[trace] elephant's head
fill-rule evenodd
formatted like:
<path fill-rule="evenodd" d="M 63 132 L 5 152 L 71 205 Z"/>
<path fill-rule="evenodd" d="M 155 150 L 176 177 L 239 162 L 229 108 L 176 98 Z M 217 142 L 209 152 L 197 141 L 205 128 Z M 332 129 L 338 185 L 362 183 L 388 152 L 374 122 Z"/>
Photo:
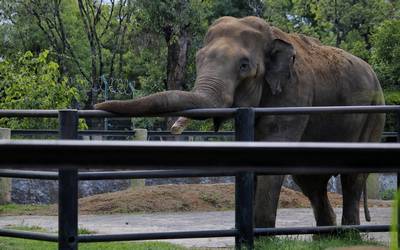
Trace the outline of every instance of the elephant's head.
<path fill-rule="evenodd" d="M 285 38 L 282 32 L 273 28 L 261 19 L 254 17 L 248 17 L 240 19 L 229 17 L 221 17 L 209 28 L 204 41 L 204 47 L 197 52 L 196 59 L 197 78 L 194 87 L 191 92 L 179 91 L 165 91 L 135 100 L 123 101 L 113 101 L 97 104 L 94 108 L 113 112 L 134 115 L 156 114 L 166 112 L 172 112 L 195 108 L 214 108 L 259 106 L 262 94 L 277 95 L 286 87 L 287 83 L 295 79 L 294 65 L 295 52 L 293 47 Z"/>

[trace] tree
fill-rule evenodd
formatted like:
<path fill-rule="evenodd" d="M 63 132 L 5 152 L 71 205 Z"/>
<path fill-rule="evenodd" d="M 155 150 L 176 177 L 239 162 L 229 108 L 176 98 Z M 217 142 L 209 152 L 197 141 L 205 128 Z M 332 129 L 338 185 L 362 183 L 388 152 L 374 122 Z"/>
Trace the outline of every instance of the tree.
<path fill-rule="evenodd" d="M 303 33 L 309 35 L 319 38 L 325 44 L 342 48 L 368 61 L 370 56 L 370 52 L 372 47 L 371 38 L 374 28 L 387 18 L 391 10 L 391 5 L 388 1 L 382 0 L 373 0 L 369 1 L 357 0 L 284 0 L 278 1 L 266 0 L 266 5 L 265 18 L 272 23 L 286 31 Z"/>
<path fill-rule="evenodd" d="M 90 109 L 97 101 L 98 95 L 98 91 L 100 87 L 100 77 L 106 73 L 110 79 L 115 75 L 115 63 L 117 55 L 119 54 L 119 75 L 122 71 L 123 61 L 123 47 L 127 44 L 125 40 L 129 22 L 131 21 L 132 13 L 132 0 L 124 0 L 118 1 L 114 0 L 104 1 L 78 0 L 78 6 L 81 19 L 86 35 L 90 53 L 90 65 L 91 87 L 88 92 L 88 99 L 85 105 L 85 109 Z M 105 56 L 106 52 L 109 56 Z M 108 65 L 108 70 L 105 69 Z"/>
<path fill-rule="evenodd" d="M 190 88 L 191 84 L 187 81 L 192 78 L 187 76 L 187 70 L 193 62 L 193 56 L 190 64 L 188 60 L 191 54 L 193 54 L 193 50 L 197 50 L 198 38 L 202 37 L 208 25 L 207 20 L 207 8 L 209 4 L 200 0 L 168 0 L 152 1 L 142 0 L 138 1 L 141 12 L 139 19 L 142 23 L 142 29 L 139 35 L 149 36 L 148 33 L 152 34 L 151 38 L 155 40 L 162 39 L 163 43 L 157 42 L 151 42 L 159 48 L 147 48 L 159 54 L 166 56 L 166 60 L 160 59 L 156 60 L 164 70 L 164 74 L 162 81 L 163 89 L 168 90 L 181 90 Z M 168 119 L 166 127 L 169 127 L 174 120 Z M 151 72 L 160 72 L 160 70 L 148 70 Z M 145 84 L 147 80 L 140 83 Z M 164 47 L 167 51 L 162 51 Z M 196 44 L 193 48 L 193 42 Z"/>
<path fill-rule="evenodd" d="M 7 59 L 0 62 L 0 109 L 64 109 L 70 107 L 74 100 L 79 100 L 81 97 L 76 88 L 68 86 L 66 78 L 60 78 L 59 64 L 48 59 L 49 51 L 44 51 L 36 57 L 30 51 L 15 58 L 17 60 Z M 25 119 L 21 120 L 17 119 L 6 119 L 0 119 L 0 125 L 14 129 L 19 128 L 49 128 L 57 126 L 57 122 L 49 119 L 45 121 L 38 119 Z"/>
<path fill-rule="evenodd" d="M 16 54 L 21 51 L 31 51 L 35 53 L 40 53 L 44 48 L 48 48 L 48 44 L 46 38 L 42 34 L 39 27 L 35 26 L 35 21 L 25 12 L 23 7 L 18 3 L 14 1 L 10 1 L 0 0 L 0 38 L 2 46 L 0 46 L 0 56 L 5 57 Z"/>
<path fill-rule="evenodd" d="M 326 22 L 330 24 L 330 30 L 334 36 L 334 41 L 333 45 L 337 47 L 341 47 L 368 61 L 369 59 L 369 52 L 372 48 L 371 39 L 372 32 L 376 26 L 386 19 L 390 9 L 390 5 L 388 1 L 382 0 L 362 1 L 364 0 L 336 0 L 332 1 L 328 0 L 319 0 L 316 11 L 317 15 L 317 21 Z"/>
<path fill-rule="evenodd" d="M 212 12 L 211 19 L 215 19 L 224 16 L 244 17 L 245 16 L 257 16 L 262 17 L 264 10 L 264 4 L 262 0 L 220 0 L 218 1 L 212 1 L 212 7 L 211 5 Z"/>
<path fill-rule="evenodd" d="M 9 38 L 14 33 L 26 37 L 28 41 L 36 41 L 34 35 L 41 38 L 36 47 L 30 46 L 19 47 L 16 51 L 32 51 L 37 54 L 44 49 L 51 49 L 54 53 L 50 55 L 55 58 L 60 67 L 61 75 L 85 80 L 90 84 L 85 84 L 87 95 L 84 107 L 90 108 L 97 100 L 100 83 L 100 76 L 106 75 L 109 79 L 116 75 L 123 77 L 123 69 L 125 62 L 124 54 L 126 54 L 128 45 L 127 40 L 133 9 L 132 5 L 134 1 L 130 0 L 91 1 L 87 0 L 74 1 L 70 0 L 19 0 L 15 2 L 0 0 L 0 15 L 7 25 L 2 25 L 4 38 Z M 26 27 L 31 27 L 34 31 L 22 33 Z M 18 40 L 13 35 L 11 40 Z"/>
<path fill-rule="evenodd" d="M 372 41 L 373 46 L 372 57 L 372 61 L 373 65 L 379 76 L 381 82 L 386 89 L 393 89 L 400 90 L 400 19 L 385 20 L 377 29 L 373 36 Z"/>
<path fill-rule="evenodd" d="M 142 19 L 144 26 L 142 33 L 152 33 L 157 36 L 161 36 L 165 43 L 167 49 L 166 76 L 164 84 L 166 90 L 171 90 L 186 89 L 185 74 L 188 63 L 189 52 L 191 49 L 191 44 L 194 36 L 203 34 L 207 25 L 204 21 L 206 4 L 199 0 L 176 0 L 146 1 L 139 1 L 143 14 Z"/>

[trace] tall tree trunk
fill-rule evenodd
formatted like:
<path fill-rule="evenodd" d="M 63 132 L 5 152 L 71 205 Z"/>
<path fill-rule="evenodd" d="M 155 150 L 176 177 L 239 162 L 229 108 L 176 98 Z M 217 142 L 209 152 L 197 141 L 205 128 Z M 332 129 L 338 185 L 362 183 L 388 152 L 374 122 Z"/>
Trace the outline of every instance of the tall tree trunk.
<path fill-rule="evenodd" d="M 164 32 L 168 48 L 167 63 L 167 71 L 166 90 L 183 90 L 185 87 L 185 74 L 187 66 L 187 61 L 190 42 L 188 27 L 183 27 L 179 34 L 179 38 L 171 42 L 173 32 L 167 27 Z M 178 117 L 167 117 L 165 123 L 167 130 L 173 125 L 177 118 Z"/>
<path fill-rule="evenodd" d="M 187 63 L 188 51 L 190 45 L 189 40 L 189 36 L 186 28 L 180 31 L 180 35 L 178 39 L 172 43 L 168 44 L 167 72 L 167 80 L 166 84 L 167 86 L 167 90 L 184 90 L 185 86 L 184 80 Z"/>

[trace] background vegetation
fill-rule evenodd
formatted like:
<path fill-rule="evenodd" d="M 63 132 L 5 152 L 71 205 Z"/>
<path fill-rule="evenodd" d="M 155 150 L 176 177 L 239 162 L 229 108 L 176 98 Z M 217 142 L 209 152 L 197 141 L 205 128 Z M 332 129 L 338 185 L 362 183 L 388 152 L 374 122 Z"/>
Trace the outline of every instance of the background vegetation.
<path fill-rule="evenodd" d="M 175 89 L 187 90 L 191 88 L 195 78 L 194 54 L 202 45 L 202 39 L 209 25 L 218 17 L 228 15 L 239 17 L 251 15 L 259 16 L 288 32 L 299 32 L 318 38 L 325 44 L 342 48 L 362 58 L 371 64 L 377 73 L 388 97 L 387 104 L 400 104 L 400 2 L 396 0 L 203 0 L 12 0 L 0 0 L 0 108 L 71 108 L 90 109 L 96 103 L 106 98 L 123 99 L 149 94 L 156 91 Z M 13 121 L 1 121 L 11 127 L 34 127 L 36 123 Z M 142 125 L 161 127 L 163 122 L 153 120 Z M 88 126 L 95 126 L 89 122 Z"/>

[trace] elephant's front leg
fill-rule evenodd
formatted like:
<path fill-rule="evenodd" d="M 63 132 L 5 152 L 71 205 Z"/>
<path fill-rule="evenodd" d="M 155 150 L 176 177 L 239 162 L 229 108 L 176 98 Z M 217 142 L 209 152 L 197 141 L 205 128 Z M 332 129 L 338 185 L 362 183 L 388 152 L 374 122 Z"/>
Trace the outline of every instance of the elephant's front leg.
<path fill-rule="evenodd" d="M 361 196 L 368 174 L 341 174 L 341 178 L 343 197 L 343 206 L 342 225 L 360 225 L 359 209 L 359 205 Z"/>
<path fill-rule="evenodd" d="M 255 139 L 258 141 L 290 141 L 295 142 L 300 141 L 308 122 L 308 116 L 265 116 L 267 117 L 262 117 L 257 121 L 255 133 Z M 263 176 L 259 175 L 257 178 L 255 200 L 255 227 L 275 227 L 276 217 L 280 192 L 284 177 L 283 175 Z M 283 162 L 286 159 L 282 159 Z"/>
<path fill-rule="evenodd" d="M 257 176 L 257 182 L 255 196 L 255 226 L 258 228 L 266 228 L 275 227 L 277 208 L 278 208 L 279 198 L 280 193 L 282 184 L 284 179 L 284 175 L 274 176 Z"/>

